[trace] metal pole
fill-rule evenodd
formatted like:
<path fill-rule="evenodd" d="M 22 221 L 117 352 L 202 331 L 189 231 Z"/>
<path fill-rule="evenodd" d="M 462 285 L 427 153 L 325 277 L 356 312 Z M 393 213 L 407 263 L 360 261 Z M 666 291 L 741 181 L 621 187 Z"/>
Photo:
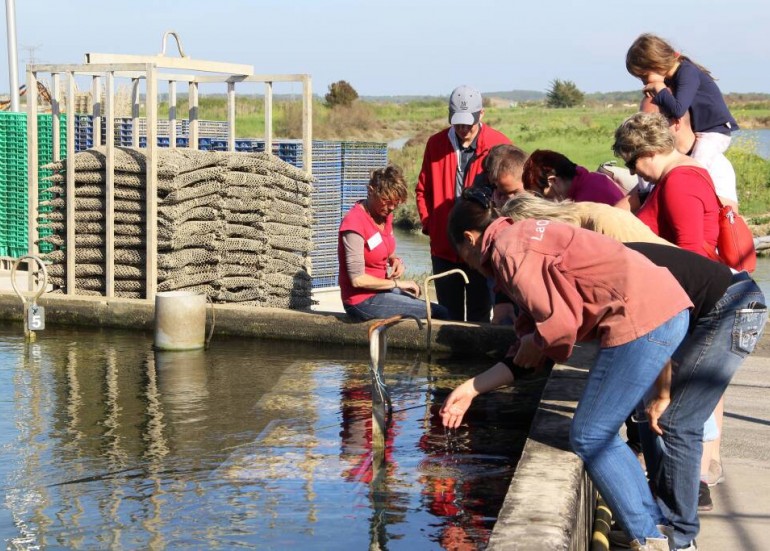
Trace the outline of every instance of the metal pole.
<path fill-rule="evenodd" d="M 11 103 L 10 110 L 13 112 L 19 112 L 19 89 L 16 35 L 15 0 L 6 0 L 6 17 L 9 69 L 10 97 Z"/>

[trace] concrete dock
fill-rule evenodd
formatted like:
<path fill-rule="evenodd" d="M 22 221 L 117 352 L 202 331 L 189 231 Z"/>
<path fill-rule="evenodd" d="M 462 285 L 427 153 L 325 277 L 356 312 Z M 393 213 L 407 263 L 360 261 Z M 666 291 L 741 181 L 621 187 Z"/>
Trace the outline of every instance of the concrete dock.
<path fill-rule="evenodd" d="M 744 551 L 764 551 L 770 548 L 770 353 L 767 329 L 760 349 L 747 359 L 734 378 L 726 394 L 722 449 L 723 466 L 725 474 L 725 482 L 710 489 L 715 509 L 700 514 L 702 529 L 697 541 L 699 550 L 706 551 L 739 550 Z"/>

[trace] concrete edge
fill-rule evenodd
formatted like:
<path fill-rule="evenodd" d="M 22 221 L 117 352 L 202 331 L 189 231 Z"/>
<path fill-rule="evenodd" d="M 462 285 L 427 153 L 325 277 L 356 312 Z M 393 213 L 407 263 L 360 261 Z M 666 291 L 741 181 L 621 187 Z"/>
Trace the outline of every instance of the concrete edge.
<path fill-rule="evenodd" d="M 587 374 L 587 369 L 557 364 L 553 369 L 542 395 L 527 441 L 488 544 L 489 550 L 585 550 L 590 542 L 595 505 L 595 493 L 581 461 L 571 450 L 569 442 L 569 431 L 575 409 L 584 387 Z M 585 347 L 577 351 L 570 360 L 571 366 L 588 366 L 595 349 Z"/>
<path fill-rule="evenodd" d="M 321 344 L 368 346 L 368 330 L 370 323 L 353 323 L 345 314 L 301 311 L 221 304 L 207 306 L 207 335 L 213 321 L 214 334 L 281 340 L 296 340 Z M 45 308 L 46 325 L 94 326 L 147 331 L 154 331 L 154 303 L 150 301 L 99 297 L 70 297 L 65 295 L 45 294 L 37 302 Z M 467 355 L 484 355 L 508 348 L 513 328 L 486 324 L 434 321 L 430 332 L 431 352 Z M 421 331 L 413 320 L 407 320 L 388 329 L 388 347 L 427 351 L 428 328 L 424 321 Z M 0 293 L 0 319 L 19 322 L 21 331 L 23 308 L 20 298 L 13 293 Z"/>

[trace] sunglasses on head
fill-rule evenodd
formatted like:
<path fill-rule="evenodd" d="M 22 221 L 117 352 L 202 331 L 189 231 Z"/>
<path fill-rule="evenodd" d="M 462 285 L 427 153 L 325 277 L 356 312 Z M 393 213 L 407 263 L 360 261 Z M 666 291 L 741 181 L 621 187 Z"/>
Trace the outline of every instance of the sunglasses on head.
<path fill-rule="evenodd" d="M 465 200 L 469 200 L 477 203 L 485 209 L 489 209 L 491 205 L 491 189 L 474 186 L 469 188 L 465 188 L 462 193 L 462 198 Z"/>

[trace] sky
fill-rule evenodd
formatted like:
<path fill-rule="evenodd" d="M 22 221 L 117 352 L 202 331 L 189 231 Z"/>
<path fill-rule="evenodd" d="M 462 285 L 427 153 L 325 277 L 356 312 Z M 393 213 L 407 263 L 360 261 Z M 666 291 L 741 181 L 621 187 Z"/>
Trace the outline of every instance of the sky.
<path fill-rule="evenodd" d="M 513 0 L 130 0 L 16 0 L 16 26 L 20 84 L 25 81 L 24 68 L 28 62 L 62 64 L 83 63 L 85 53 L 160 54 L 163 32 L 173 30 L 180 35 L 185 53 L 192 59 L 250 64 L 256 73 L 310 73 L 315 93 L 323 95 L 333 81 L 346 80 L 363 96 L 412 95 L 447 96 L 456 85 L 469 84 L 483 91 L 531 90 L 546 91 L 553 79 L 572 80 L 584 93 L 640 89 L 641 83 L 625 71 L 625 51 L 639 34 L 647 31 L 660 35 L 685 54 L 711 70 L 723 92 L 770 92 L 770 4 L 765 0 L 649 0 L 642 2 L 547 0 L 520 2 Z M 0 94 L 9 92 L 7 36 L 0 69 Z M 275 87 L 274 93 L 299 93 L 299 84 L 282 84 Z M 177 53 L 170 40 L 166 53 Z"/>

